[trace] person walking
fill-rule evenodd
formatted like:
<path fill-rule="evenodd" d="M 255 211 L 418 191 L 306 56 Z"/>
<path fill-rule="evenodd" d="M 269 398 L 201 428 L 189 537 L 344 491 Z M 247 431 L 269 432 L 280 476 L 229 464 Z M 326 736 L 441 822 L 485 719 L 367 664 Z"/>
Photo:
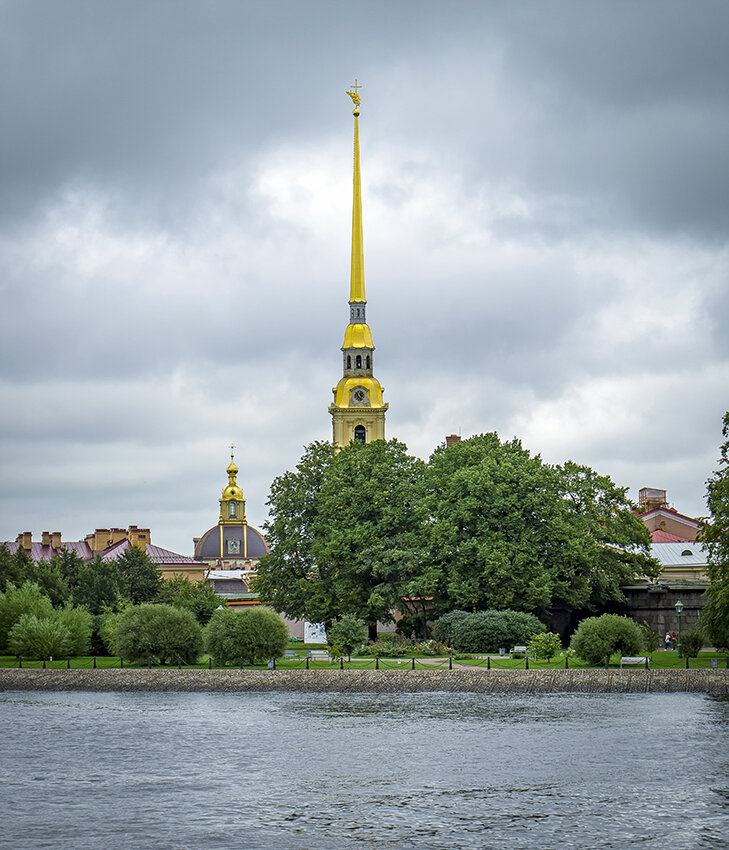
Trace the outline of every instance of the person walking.
<path fill-rule="evenodd" d="M 665 644 L 665 650 L 667 651 L 671 649 L 672 648 L 671 641 L 671 634 L 667 632 L 665 636 L 664 642 Z"/>

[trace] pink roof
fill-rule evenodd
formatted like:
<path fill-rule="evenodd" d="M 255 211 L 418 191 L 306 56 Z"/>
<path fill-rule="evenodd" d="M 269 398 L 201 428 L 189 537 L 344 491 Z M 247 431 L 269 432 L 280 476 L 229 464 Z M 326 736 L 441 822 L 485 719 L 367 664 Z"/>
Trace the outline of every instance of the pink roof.
<path fill-rule="evenodd" d="M 146 549 L 146 553 L 155 564 L 160 565 L 166 565 L 173 564 L 206 567 L 207 565 L 196 561 L 192 558 L 151 544 L 147 544 Z M 131 545 L 127 539 L 125 539 L 105 550 L 102 555 L 102 560 L 115 560 L 123 554 Z"/>
<path fill-rule="evenodd" d="M 653 543 L 687 542 L 692 542 L 688 538 L 669 533 L 660 529 L 658 529 L 650 532 L 651 538 Z"/>
<path fill-rule="evenodd" d="M 85 541 L 63 541 L 62 546 L 55 549 L 49 546 L 43 546 L 41 542 L 32 542 L 31 549 L 28 553 L 32 560 L 38 562 L 42 560 L 49 561 L 51 557 L 60 553 L 61 549 L 64 548 L 79 555 L 84 560 L 93 560 L 93 553 L 88 545 Z M 10 541 L 3 543 L 11 553 L 16 552 L 21 543 L 17 541 Z"/>
<path fill-rule="evenodd" d="M 42 560 L 49 561 L 51 557 L 59 553 L 61 547 L 74 552 L 86 561 L 94 561 L 95 554 L 85 541 L 63 541 L 60 548 L 54 549 L 49 546 L 44 546 L 39 542 L 32 542 L 31 549 L 28 553 L 32 560 L 37 562 Z M 146 551 L 152 562 L 159 566 L 168 565 L 178 565 L 199 566 L 203 568 L 208 568 L 206 564 L 196 561 L 192 558 L 151 544 L 147 544 Z M 105 561 L 115 560 L 132 545 L 125 539 L 97 553 Z M 22 545 L 19 541 L 5 542 L 5 544 L 12 554 Z"/>

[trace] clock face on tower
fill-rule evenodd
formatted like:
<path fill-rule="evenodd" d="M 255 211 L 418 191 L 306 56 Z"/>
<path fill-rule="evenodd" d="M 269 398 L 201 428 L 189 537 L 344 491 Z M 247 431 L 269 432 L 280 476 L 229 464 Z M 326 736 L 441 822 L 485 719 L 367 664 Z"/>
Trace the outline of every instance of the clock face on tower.
<path fill-rule="evenodd" d="M 350 400 L 350 407 L 369 407 L 370 405 L 367 389 L 360 387 L 356 387 L 351 391 Z"/>

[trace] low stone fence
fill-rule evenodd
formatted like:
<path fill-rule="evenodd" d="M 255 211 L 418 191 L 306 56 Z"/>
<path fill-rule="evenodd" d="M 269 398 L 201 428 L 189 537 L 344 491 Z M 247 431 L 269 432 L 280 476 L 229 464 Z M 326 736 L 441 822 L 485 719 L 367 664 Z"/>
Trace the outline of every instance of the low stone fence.
<path fill-rule="evenodd" d="M 686 670 L 680 669 L 655 670 L 633 669 L 464 670 L 307 670 L 165 669 L 24 669 L 2 668 L 0 672 L 0 691 L 16 690 L 151 691 L 237 691 L 368 692 L 372 693 L 441 691 L 489 693 L 614 692 L 698 692 L 712 694 L 729 694 L 729 670 L 705 669 Z"/>

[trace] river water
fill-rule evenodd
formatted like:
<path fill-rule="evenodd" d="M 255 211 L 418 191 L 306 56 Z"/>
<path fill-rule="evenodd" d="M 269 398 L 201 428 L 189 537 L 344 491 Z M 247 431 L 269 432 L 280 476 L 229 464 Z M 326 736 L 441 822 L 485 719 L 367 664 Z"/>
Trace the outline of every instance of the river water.
<path fill-rule="evenodd" d="M 547 695 L 150 693 L 9 692 L 0 694 L 0 801 L 2 812 L 0 839 L 3 848 L 176 848 L 317 848 L 551 848 L 729 848 L 729 700 L 693 694 L 551 694 Z"/>

